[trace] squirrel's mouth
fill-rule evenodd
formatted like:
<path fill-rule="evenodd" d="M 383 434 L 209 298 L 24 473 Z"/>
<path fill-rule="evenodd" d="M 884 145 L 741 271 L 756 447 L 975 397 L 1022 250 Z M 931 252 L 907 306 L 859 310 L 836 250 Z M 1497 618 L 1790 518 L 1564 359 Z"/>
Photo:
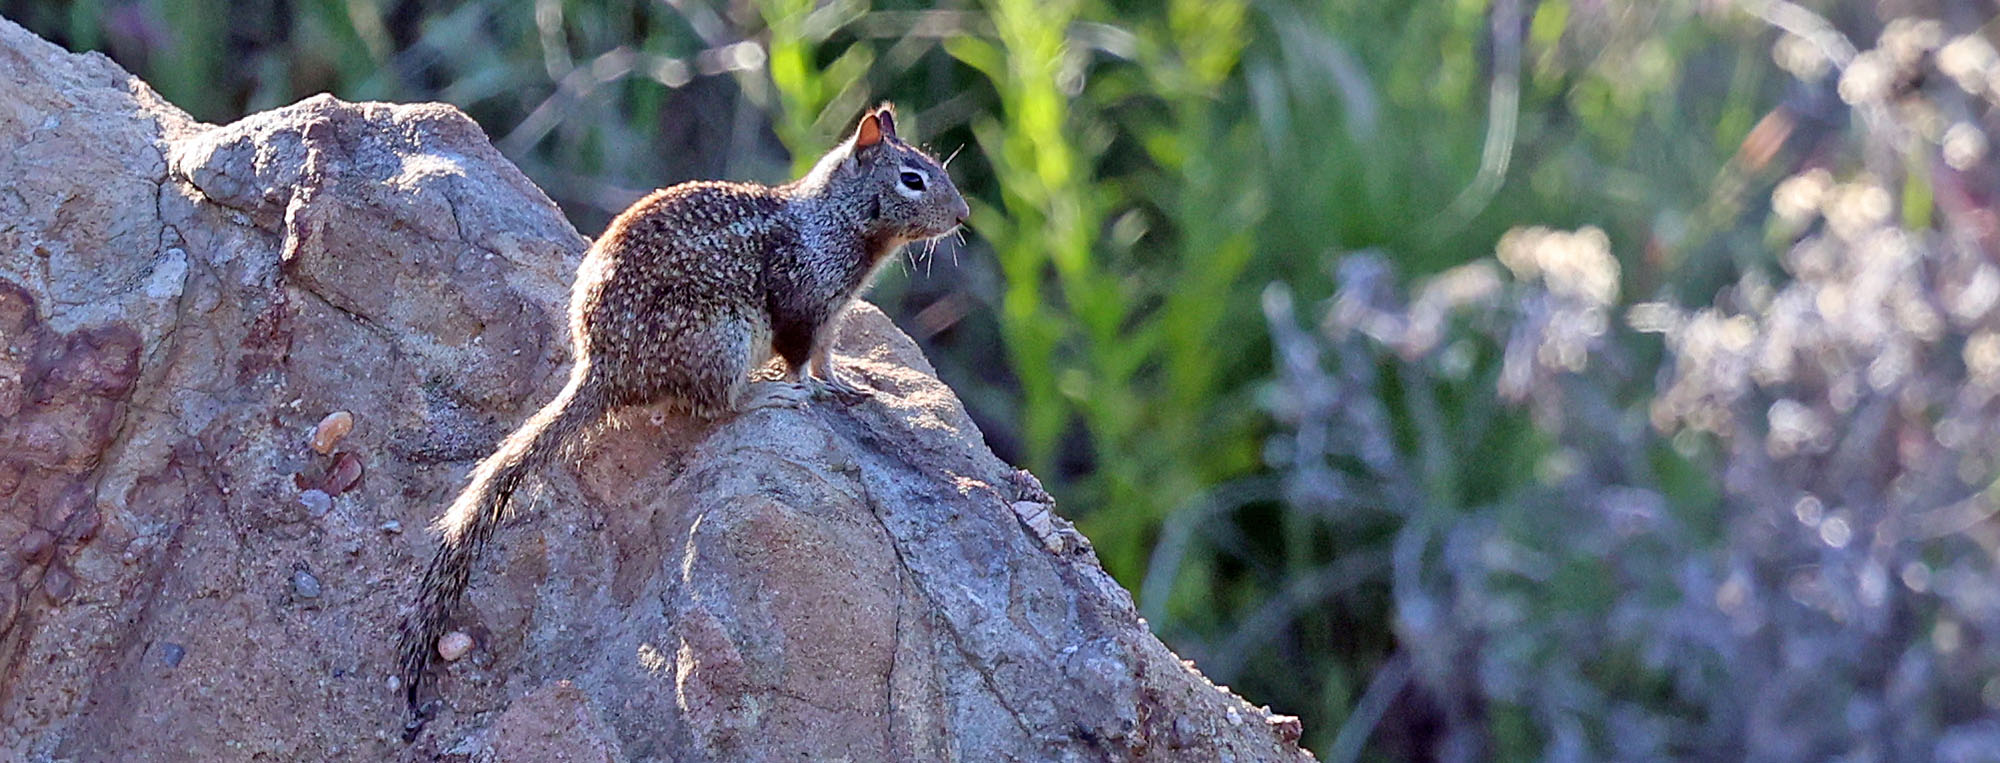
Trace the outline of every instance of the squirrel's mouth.
<path fill-rule="evenodd" d="M 940 238 L 951 235 L 962 230 L 969 230 L 962 220 L 948 225 L 932 227 L 926 226 L 912 231 L 912 239 L 918 241 Z"/>

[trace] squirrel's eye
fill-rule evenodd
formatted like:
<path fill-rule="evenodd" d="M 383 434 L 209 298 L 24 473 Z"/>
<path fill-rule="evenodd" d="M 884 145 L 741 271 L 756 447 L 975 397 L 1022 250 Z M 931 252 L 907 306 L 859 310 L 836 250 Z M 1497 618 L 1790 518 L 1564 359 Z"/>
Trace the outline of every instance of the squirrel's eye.
<path fill-rule="evenodd" d="M 903 185 L 908 188 L 915 191 L 920 191 L 924 190 L 925 186 L 924 180 L 922 175 L 913 171 L 902 171 L 900 174 L 900 180 Z"/>

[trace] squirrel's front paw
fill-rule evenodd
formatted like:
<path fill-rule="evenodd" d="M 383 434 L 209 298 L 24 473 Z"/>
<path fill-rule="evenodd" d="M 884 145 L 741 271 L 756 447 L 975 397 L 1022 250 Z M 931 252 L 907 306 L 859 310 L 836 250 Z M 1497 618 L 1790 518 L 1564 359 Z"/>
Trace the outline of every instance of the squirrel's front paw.
<path fill-rule="evenodd" d="M 853 405 L 869 399 L 873 395 L 872 391 L 849 383 L 837 376 L 824 379 L 810 378 L 806 383 L 811 386 L 814 398 L 831 398 L 845 405 Z"/>

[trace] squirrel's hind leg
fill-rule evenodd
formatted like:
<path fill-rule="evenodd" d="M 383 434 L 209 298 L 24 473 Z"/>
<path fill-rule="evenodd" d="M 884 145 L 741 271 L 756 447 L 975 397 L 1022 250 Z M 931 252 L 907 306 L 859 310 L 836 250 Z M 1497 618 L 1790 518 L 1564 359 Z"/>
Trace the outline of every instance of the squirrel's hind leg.
<path fill-rule="evenodd" d="M 759 381 L 747 383 L 741 401 L 736 409 L 740 414 L 764 408 L 797 408 L 802 406 L 810 395 L 810 391 L 800 384 L 786 381 Z"/>
<path fill-rule="evenodd" d="M 709 404 L 713 416 L 746 413 L 757 409 L 777 407 L 801 407 L 808 393 L 789 368 L 781 381 L 750 381 L 751 373 L 764 366 L 773 355 L 770 332 L 762 323 L 750 318 L 720 321 L 714 331 L 717 341 L 713 342 L 718 358 L 714 365 L 720 372 L 703 380 L 704 389 L 720 390 L 720 400 Z"/>
<path fill-rule="evenodd" d="M 734 315 L 723 315 L 699 323 L 690 329 L 679 331 L 660 347 L 660 357 L 650 364 L 650 368 L 659 372 L 654 381 L 657 398 L 698 418 L 715 420 L 781 401 L 776 399 L 754 399 L 750 373 L 770 358 L 769 340 L 753 320 Z"/>

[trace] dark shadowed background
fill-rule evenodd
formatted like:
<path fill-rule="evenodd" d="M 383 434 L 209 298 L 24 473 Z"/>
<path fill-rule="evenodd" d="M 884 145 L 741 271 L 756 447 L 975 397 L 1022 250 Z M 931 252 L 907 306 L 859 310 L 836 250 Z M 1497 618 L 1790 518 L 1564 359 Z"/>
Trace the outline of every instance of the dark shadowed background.
<path fill-rule="evenodd" d="M 1992 490 L 2000 458 L 2000 182 L 1991 153 L 2000 88 L 1994 5 L 1979 0 L 1804 2 L 1765 0 L 1364 0 L 968 0 L 939 6 L 836 1 L 0 0 L 0 13 L 73 50 L 102 50 L 200 119 L 220 123 L 326 90 L 348 100 L 447 101 L 467 111 L 588 235 L 648 189 L 694 178 L 789 179 L 878 99 L 900 105 L 905 133 L 944 155 L 974 206 L 973 232 L 888 271 L 872 297 L 923 345 L 1002 455 L 1039 473 L 1165 639 L 1220 682 L 1305 721 L 1306 743 L 1327 759 L 1994 759 L 2000 747 L 2000 497 Z"/>

